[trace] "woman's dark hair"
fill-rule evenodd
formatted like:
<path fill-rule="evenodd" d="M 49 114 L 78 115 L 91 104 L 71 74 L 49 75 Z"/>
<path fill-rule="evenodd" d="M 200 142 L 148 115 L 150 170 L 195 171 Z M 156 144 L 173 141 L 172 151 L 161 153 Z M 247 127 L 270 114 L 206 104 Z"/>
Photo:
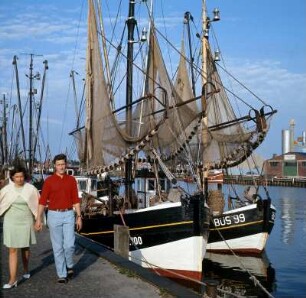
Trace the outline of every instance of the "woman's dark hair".
<path fill-rule="evenodd" d="M 10 171 L 9 176 L 10 174 L 10 179 L 12 180 L 14 175 L 17 173 L 21 173 L 21 171 L 24 175 L 25 180 L 27 180 L 29 178 L 28 173 L 26 169 L 27 168 L 25 168 L 21 166 L 16 166 L 11 170 Z"/>
<path fill-rule="evenodd" d="M 55 165 L 56 161 L 60 160 L 64 160 L 66 164 L 67 162 L 67 158 L 65 154 L 59 154 L 55 156 L 53 160 L 53 164 Z"/>

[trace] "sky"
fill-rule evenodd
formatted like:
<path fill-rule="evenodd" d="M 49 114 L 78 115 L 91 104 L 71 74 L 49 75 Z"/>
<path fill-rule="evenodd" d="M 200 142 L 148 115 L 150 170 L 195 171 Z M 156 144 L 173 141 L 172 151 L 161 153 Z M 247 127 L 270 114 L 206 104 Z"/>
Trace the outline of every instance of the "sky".
<path fill-rule="evenodd" d="M 295 138 L 302 135 L 306 128 L 306 0 L 286 0 L 207 0 L 208 11 L 212 11 L 216 7 L 220 10 L 221 21 L 214 25 L 214 31 L 218 36 L 218 44 L 229 71 L 260 98 L 278 110 L 272 122 L 271 128 L 266 139 L 257 152 L 265 158 L 271 158 L 273 154 L 281 154 L 281 131 L 289 128 L 289 120 L 295 119 Z M 31 0 L 0 0 L 0 92 L 12 101 L 16 100 L 16 92 L 12 61 L 14 55 L 18 55 L 18 64 L 22 96 L 25 102 L 30 84 L 25 76 L 29 71 L 30 54 L 34 54 L 34 72 L 43 73 L 43 61 L 48 59 L 48 69 L 41 124 L 44 143 L 49 144 L 52 155 L 62 152 L 75 153 L 73 138 L 67 134 L 75 128 L 75 111 L 70 74 L 72 69 L 76 71 L 77 94 L 81 94 L 85 69 L 87 1 L 83 0 L 51 0 L 47 1 Z M 196 23 L 200 24 L 201 1 L 169 0 L 155 0 L 155 6 L 159 22 L 167 29 L 168 38 L 174 40 L 174 44 L 179 45 L 179 31 L 182 27 L 182 17 L 185 11 L 190 11 Z M 119 0 L 103 1 L 106 28 L 116 16 L 116 8 Z M 41 81 L 34 81 L 34 87 L 40 88 Z M 124 21 L 127 14 L 118 16 Z"/>

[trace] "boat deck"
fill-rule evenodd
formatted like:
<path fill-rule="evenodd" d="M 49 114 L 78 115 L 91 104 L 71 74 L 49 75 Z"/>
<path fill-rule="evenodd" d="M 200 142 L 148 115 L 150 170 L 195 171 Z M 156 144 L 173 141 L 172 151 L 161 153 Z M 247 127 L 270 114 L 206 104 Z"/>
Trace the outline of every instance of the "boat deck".
<path fill-rule="evenodd" d="M 18 268 L 18 287 L 8 290 L 2 290 L 2 285 L 8 281 L 8 249 L 2 245 L 1 260 L 1 288 L 0 297 L 92 297 L 134 297 L 200 297 L 196 293 L 135 264 L 117 255 L 111 251 L 96 243 L 91 241 L 84 237 L 77 235 L 77 241 L 75 257 L 75 277 L 66 284 L 58 284 L 51 244 L 49 238 L 49 232 L 45 226 L 43 231 L 37 234 L 37 245 L 31 246 L 31 253 L 30 266 L 31 278 L 28 280 L 22 280 L 22 263 L 19 255 Z M 0 219 L 0 227 L 1 245 L 2 243 L 2 219 Z"/>

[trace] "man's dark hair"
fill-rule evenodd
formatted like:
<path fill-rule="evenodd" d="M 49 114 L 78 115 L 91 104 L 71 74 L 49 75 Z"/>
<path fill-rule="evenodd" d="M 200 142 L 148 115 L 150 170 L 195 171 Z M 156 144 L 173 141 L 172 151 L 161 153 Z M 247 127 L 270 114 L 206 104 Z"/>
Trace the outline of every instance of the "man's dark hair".
<path fill-rule="evenodd" d="M 56 161 L 60 160 L 64 160 L 66 164 L 67 162 L 67 158 L 65 154 L 59 154 L 55 156 L 53 160 L 53 164 L 55 165 Z"/>
<path fill-rule="evenodd" d="M 25 168 L 21 166 L 15 166 L 12 170 L 11 168 L 9 175 L 10 175 L 10 179 L 12 180 L 14 175 L 17 173 L 21 173 L 21 171 L 24 175 L 25 180 L 27 180 L 29 178 L 28 173 L 26 169 L 27 168 Z"/>

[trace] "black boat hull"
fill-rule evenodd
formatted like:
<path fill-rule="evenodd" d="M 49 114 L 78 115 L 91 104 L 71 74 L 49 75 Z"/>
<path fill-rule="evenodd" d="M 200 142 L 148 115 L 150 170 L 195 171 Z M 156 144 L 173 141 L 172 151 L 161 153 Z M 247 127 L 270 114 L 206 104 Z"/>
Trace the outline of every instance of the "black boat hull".
<path fill-rule="evenodd" d="M 274 225 L 275 215 L 276 211 L 270 200 L 259 200 L 258 202 L 239 208 L 229 211 L 217 216 L 213 216 L 210 226 L 210 231 L 207 248 L 207 251 L 224 253 L 228 253 L 232 251 L 242 254 L 260 254 L 264 250 L 268 237 L 271 232 Z"/>
<path fill-rule="evenodd" d="M 130 236 L 129 251 L 129 259 L 145 267 L 154 268 L 159 271 L 164 271 L 162 275 L 170 275 L 177 273 L 199 279 L 201 277 L 202 265 L 202 261 L 204 257 L 208 237 L 209 225 L 209 208 L 204 205 L 204 201 L 202 195 L 196 195 L 176 203 L 167 202 L 148 208 L 137 210 L 128 210 L 124 213 L 117 212 L 111 216 L 98 215 L 84 218 L 81 234 L 106 246 L 113 250 L 114 246 L 114 225 L 125 225 L 129 227 Z"/>

